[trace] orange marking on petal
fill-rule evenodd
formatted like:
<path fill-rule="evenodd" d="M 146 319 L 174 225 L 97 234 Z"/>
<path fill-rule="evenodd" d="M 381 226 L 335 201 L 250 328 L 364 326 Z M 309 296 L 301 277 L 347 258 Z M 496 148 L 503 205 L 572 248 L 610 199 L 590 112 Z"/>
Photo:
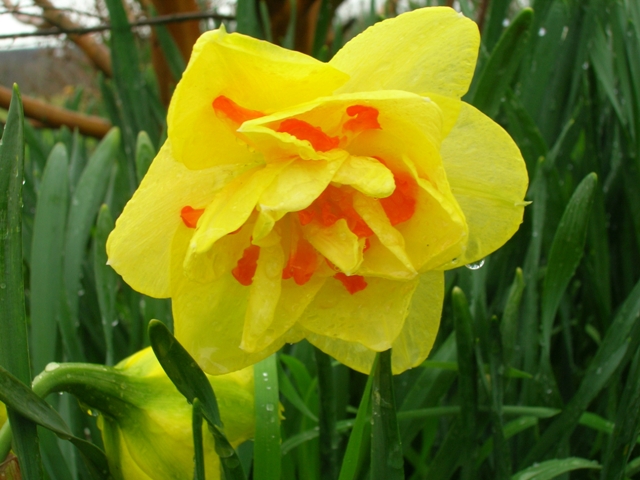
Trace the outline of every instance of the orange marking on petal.
<path fill-rule="evenodd" d="M 315 211 L 309 207 L 305 209 L 297 212 L 300 223 L 303 226 L 309 224 L 315 217 Z"/>
<path fill-rule="evenodd" d="M 281 133 L 288 133 L 298 139 L 309 141 L 314 149 L 321 152 L 328 151 L 338 147 L 340 140 L 338 137 L 331 137 L 322 131 L 321 127 L 316 127 L 304 121 L 294 118 L 290 118 L 283 121 L 280 125 L 277 131 Z"/>
<path fill-rule="evenodd" d="M 379 200 L 388 218 L 393 226 L 408 220 L 415 214 L 416 202 L 414 194 L 415 185 L 415 181 L 411 178 L 407 176 L 395 176 L 396 187 L 394 191 L 390 196 Z"/>
<path fill-rule="evenodd" d="M 291 254 L 283 272 L 282 278 L 285 279 L 293 278 L 297 285 L 303 285 L 309 281 L 316 270 L 318 265 L 318 254 L 309 242 L 304 239 L 300 239 L 297 243 L 296 250 Z"/>
<path fill-rule="evenodd" d="M 202 215 L 204 213 L 204 209 L 194 209 L 190 206 L 186 206 L 182 208 L 180 215 L 183 222 L 187 227 L 192 229 L 196 228 L 198 220 Z"/>
<path fill-rule="evenodd" d="M 363 249 L 363 253 L 367 251 L 371 246 L 370 239 L 366 237 L 365 242 Z"/>
<path fill-rule="evenodd" d="M 348 276 L 341 272 L 334 275 L 334 279 L 335 278 L 340 281 L 351 295 L 363 290 L 368 286 L 363 276 L 356 275 Z"/>
<path fill-rule="evenodd" d="M 237 262 L 237 266 L 233 269 L 231 273 L 240 284 L 244 286 L 248 286 L 251 285 L 257 268 L 257 262 L 260 252 L 260 247 L 255 245 L 251 245 L 244 250 L 242 258 Z"/>
<path fill-rule="evenodd" d="M 346 110 L 347 114 L 353 118 L 346 121 L 343 126 L 343 131 L 360 132 L 365 130 L 382 129 L 378 121 L 379 111 L 375 108 L 362 105 L 354 105 L 348 107 Z"/>
<path fill-rule="evenodd" d="M 265 116 L 265 114 L 261 112 L 247 109 L 240 106 L 232 100 L 225 96 L 220 95 L 211 103 L 217 115 L 223 115 L 235 123 L 239 125 L 246 121 Z"/>

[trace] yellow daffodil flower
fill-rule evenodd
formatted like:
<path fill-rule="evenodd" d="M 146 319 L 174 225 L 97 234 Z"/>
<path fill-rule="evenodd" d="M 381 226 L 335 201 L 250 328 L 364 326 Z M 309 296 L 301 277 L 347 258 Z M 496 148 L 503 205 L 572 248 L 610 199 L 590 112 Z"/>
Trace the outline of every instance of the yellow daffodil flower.
<path fill-rule="evenodd" d="M 111 472 L 117 480 L 137 480 L 169 478 L 187 480 L 193 478 L 194 458 L 192 431 L 192 408 L 169 379 L 158 362 L 150 347 L 119 363 L 114 369 L 126 375 L 127 380 L 115 389 L 121 388 L 121 398 L 108 400 L 111 392 L 104 392 L 106 400 L 101 402 L 100 395 L 92 394 L 90 403 L 104 412 L 100 417 L 98 424 L 101 429 Z M 248 368 L 228 375 L 208 377 L 214 389 L 227 438 L 234 447 L 254 436 L 254 419 L 253 368 Z M 203 432 L 206 477 L 213 479 L 220 479 L 219 459 L 215 452 L 213 436 L 204 427 Z"/>
<path fill-rule="evenodd" d="M 133 288 L 150 296 L 172 298 L 176 335 L 207 373 L 220 374 L 250 365 L 278 350 L 284 343 L 305 339 L 355 370 L 369 372 L 376 351 L 392 348 L 394 374 L 420 364 L 429 353 L 437 332 L 443 299 L 443 271 L 480 260 L 504 244 L 521 224 L 528 178 L 522 156 L 507 132 L 482 113 L 460 100 L 470 85 L 479 45 L 477 25 L 452 9 L 422 8 L 379 23 L 348 42 L 328 63 L 220 28 L 202 35 L 169 107 L 167 139 L 135 195 L 126 207 L 108 241 L 109 262 Z M 415 289 L 420 288 L 419 305 L 411 305 Z"/>

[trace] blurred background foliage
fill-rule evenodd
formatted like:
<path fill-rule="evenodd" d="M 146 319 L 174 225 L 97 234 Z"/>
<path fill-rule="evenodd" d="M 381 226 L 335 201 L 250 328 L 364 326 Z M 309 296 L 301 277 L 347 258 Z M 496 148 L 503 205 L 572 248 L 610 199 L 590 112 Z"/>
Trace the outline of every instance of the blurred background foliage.
<path fill-rule="evenodd" d="M 147 325 L 152 318 L 172 326 L 170 301 L 149 298 L 131 290 L 106 264 L 105 240 L 115 220 L 139 183 L 166 135 L 166 106 L 200 32 L 219 25 L 327 60 L 350 38 L 381 19 L 427 5 L 451 5 L 476 21 L 483 33 L 477 71 L 466 100 L 503 125 L 521 148 L 531 180 L 523 227 L 506 246 L 478 264 L 447 272 L 446 297 L 438 340 L 426 363 L 393 379 L 406 479 L 608 479 L 640 478 L 640 305 L 640 3 L 636 0 L 538 0 L 374 1 L 350 14 L 340 9 L 341 0 L 240 0 L 222 13 L 196 0 L 142 0 L 138 3 L 105 0 L 110 29 L 97 36 L 69 34 L 95 67 L 99 91 L 89 99 L 79 87 L 55 105 L 24 96 L 26 149 L 23 194 L 24 285 L 33 377 L 53 361 L 84 361 L 111 365 L 148 344 Z M 334 362 L 328 365 L 332 384 L 318 397 L 318 368 L 311 345 L 303 342 L 279 351 L 275 365 L 285 418 L 281 424 L 281 444 L 255 446 L 280 450 L 277 469 L 254 469 L 253 479 L 376 479 L 376 446 L 371 447 L 367 377 Z M 39 427 L 41 453 L 46 479 L 92 479 L 72 445 Z M 102 445 L 94 419 L 67 394 L 48 398 L 78 436 Z M 43 10 L 43 28 L 78 28 L 63 12 L 38 1 Z M 318 412 L 322 407 L 334 411 L 329 427 L 333 437 L 318 432 Z M 249 473 L 255 445 L 251 441 L 238 449 L 245 470 Z M 130 24 L 159 16 L 163 23 L 133 30 Z M 0 87 L 0 102 L 6 109 L 10 90 Z M 0 471 L 16 463 L 9 457 Z"/>

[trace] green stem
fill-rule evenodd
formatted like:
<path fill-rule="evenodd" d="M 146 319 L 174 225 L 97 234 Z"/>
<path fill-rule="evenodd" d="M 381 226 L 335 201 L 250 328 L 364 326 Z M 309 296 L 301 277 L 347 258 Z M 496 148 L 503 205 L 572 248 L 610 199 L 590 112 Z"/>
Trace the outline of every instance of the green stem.
<path fill-rule="evenodd" d="M 336 401 L 334 393 L 333 374 L 330 357 L 319 349 L 315 348 L 315 354 L 318 377 L 319 409 L 319 430 L 321 478 L 324 480 L 335 480 L 338 476 L 338 462 L 339 442 L 340 438 L 337 429 L 337 422 Z"/>
<path fill-rule="evenodd" d="M 378 354 L 378 361 L 374 368 L 373 374 L 372 403 L 372 431 L 371 454 L 371 480 L 404 480 L 404 465 L 403 454 L 397 420 L 395 400 L 391 367 L 391 349 Z"/>
<path fill-rule="evenodd" d="M 74 363 L 58 364 L 52 363 L 32 381 L 32 389 L 39 397 L 44 398 L 55 392 L 67 392 L 73 394 L 85 404 L 111 416 L 116 417 L 123 415 L 129 404 L 134 402 L 139 394 L 137 389 L 132 387 L 133 378 L 116 369 L 99 365 L 83 363 Z M 11 449 L 12 431 L 8 421 L 0 430 L 0 460 L 5 458 Z"/>

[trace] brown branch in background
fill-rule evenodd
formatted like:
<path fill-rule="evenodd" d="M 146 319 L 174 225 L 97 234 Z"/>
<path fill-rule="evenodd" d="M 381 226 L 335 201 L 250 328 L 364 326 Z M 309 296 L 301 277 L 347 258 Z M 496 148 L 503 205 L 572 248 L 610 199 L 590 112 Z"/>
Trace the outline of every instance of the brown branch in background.
<path fill-rule="evenodd" d="M 454 0 L 447 0 L 447 6 L 452 8 L 454 3 Z"/>
<path fill-rule="evenodd" d="M 480 33 L 482 33 L 487 14 L 488 8 L 489 8 L 490 0 L 481 0 L 480 6 L 476 20 Z"/>
<path fill-rule="evenodd" d="M 89 35 L 68 34 L 68 38 L 78 46 L 98 69 L 108 76 L 112 75 L 111 57 L 108 48 L 101 44 L 93 37 Z M 43 9 L 43 16 L 46 21 L 62 29 L 69 30 L 79 28 L 79 25 L 74 22 L 63 12 L 59 10 L 48 0 L 34 0 L 34 3 Z"/>
<path fill-rule="evenodd" d="M 101 138 L 107 133 L 112 126 L 108 121 L 96 116 L 85 115 L 58 107 L 53 106 L 44 102 L 22 94 L 22 99 L 25 116 L 37 120 L 50 127 L 55 128 L 63 126 L 73 129 L 78 128 L 79 132 L 85 135 Z M 0 85 L 0 107 L 8 110 L 12 94 L 12 90 Z"/>
<path fill-rule="evenodd" d="M 161 16 L 145 19 L 130 23 L 130 27 L 133 28 L 183 22 L 188 21 L 207 19 L 211 18 L 221 20 L 234 20 L 235 16 L 221 15 L 214 13 L 198 13 L 191 13 Z M 89 33 L 103 32 L 112 30 L 111 24 L 103 24 L 91 27 L 84 27 L 72 29 L 62 29 L 57 27 L 53 27 L 48 29 L 43 29 L 33 32 L 16 33 L 0 35 L 0 40 L 29 37 L 66 35 L 73 34 L 83 35 Z"/>
<path fill-rule="evenodd" d="M 31 14 L 24 14 L 19 11 L 18 7 L 12 4 L 10 0 L 2 0 L 3 5 L 7 9 L 8 13 L 11 13 L 14 18 L 21 23 L 33 26 L 37 28 L 41 28 L 45 27 L 49 25 L 42 17 L 41 15 L 35 16 Z"/>

